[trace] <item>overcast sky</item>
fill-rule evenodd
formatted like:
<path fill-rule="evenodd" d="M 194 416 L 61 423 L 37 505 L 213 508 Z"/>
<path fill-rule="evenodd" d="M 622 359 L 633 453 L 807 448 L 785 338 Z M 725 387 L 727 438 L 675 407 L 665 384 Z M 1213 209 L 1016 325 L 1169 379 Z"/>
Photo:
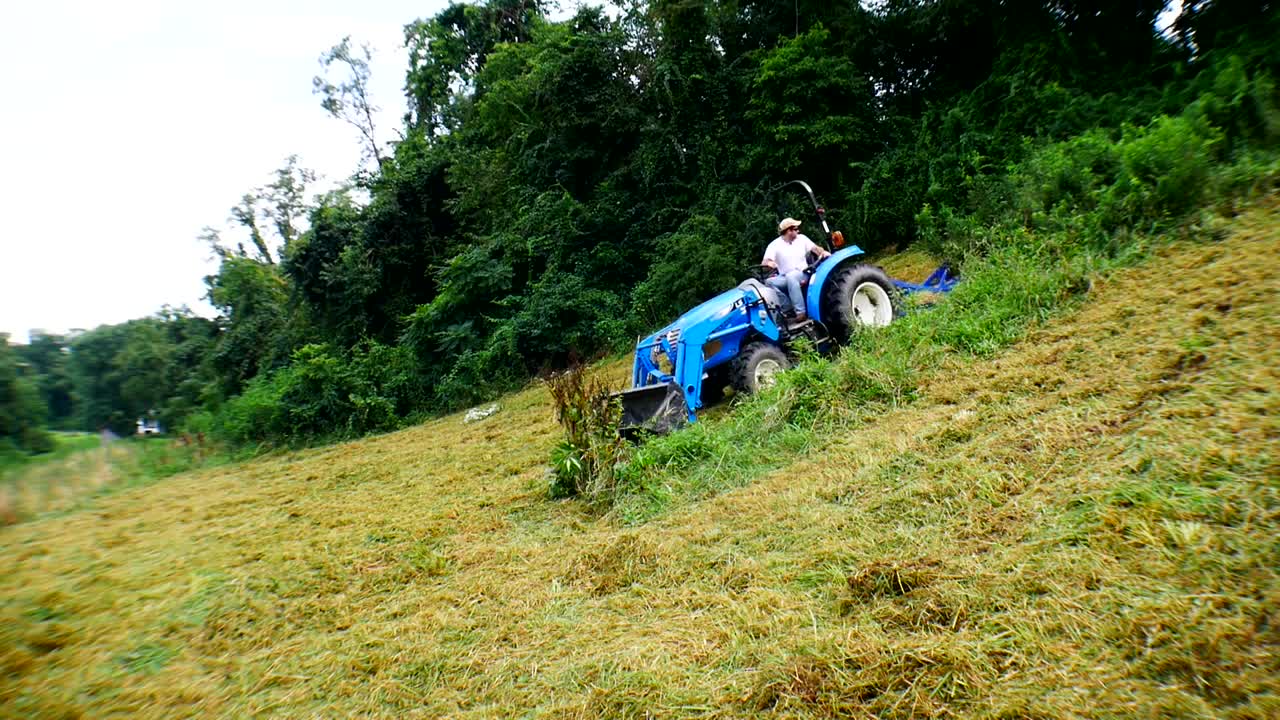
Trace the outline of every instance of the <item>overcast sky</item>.
<path fill-rule="evenodd" d="M 203 276 L 216 269 L 196 235 L 204 225 L 225 226 L 228 210 L 247 189 L 263 184 L 290 153 L 334 182 L 347 177 L 359 164 L 359 143 L 354 130 L 325 114 L 311 90 L 320 54 L 347 34 L 376 48 L 372 67 L 374 100 L 383 108 L 380 133 L 389 140 L 404 111 L 402 25 L 437 13 L 446 1 L 224 0 L 217 2 L 17 0 L 0 8 L 0 88 L 0 282 L 0 330 L 25 343 L 30 328 L 59 332 L 150 315 L 166 304 L 203 308 Z"/>

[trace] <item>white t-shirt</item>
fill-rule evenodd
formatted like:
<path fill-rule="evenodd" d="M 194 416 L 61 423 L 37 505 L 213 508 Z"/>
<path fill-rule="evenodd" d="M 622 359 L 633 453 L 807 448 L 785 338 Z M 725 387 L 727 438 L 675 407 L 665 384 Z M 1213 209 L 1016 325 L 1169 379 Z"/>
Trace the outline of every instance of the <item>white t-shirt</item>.
<path fill-rule="evenodd" d="M 807 255 L 810 251 L 816 250 L 817 247 L 807 236 L 798 233 L 794 241 L 788 243 L 781 235 L 768 245 L 764 255 L 764 260 L 770 260 L 777 264 L 780 275 L 785 275 L 795 270 L 803 270 L 808 266 Z"/>

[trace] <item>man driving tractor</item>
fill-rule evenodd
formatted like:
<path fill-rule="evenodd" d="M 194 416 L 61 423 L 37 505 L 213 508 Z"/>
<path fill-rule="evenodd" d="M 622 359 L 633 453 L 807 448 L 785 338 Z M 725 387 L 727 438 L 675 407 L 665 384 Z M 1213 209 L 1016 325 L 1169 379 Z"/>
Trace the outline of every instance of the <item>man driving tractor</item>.
<path fill-rule="evenodd" d="M 831 255 L 799 231 L 800 221 L 789 217 L 782 220 L 778 227 L 781 234 L 768 245 L 761 264 L 776 270 L 777 274 L 766 280 L 767 285 L 780 291 L 786 301 L 786 310 L 794 311 L 796 322 L 807 319 L 802 283 L 805 278 L 804 270 L 809 266 L 809 252 L 816 252 L 818 261 Z"/>

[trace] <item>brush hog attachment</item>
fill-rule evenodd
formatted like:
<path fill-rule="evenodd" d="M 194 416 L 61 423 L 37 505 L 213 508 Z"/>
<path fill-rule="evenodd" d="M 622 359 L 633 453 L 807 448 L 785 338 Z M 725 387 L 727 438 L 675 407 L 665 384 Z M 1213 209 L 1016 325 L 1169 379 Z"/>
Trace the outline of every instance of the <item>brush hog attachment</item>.
<path fill-rule="evenodd" d="M 685 424 L 688 413 L 684 397 L 679 387 L 672 383 L 664 383 L 634 388 L 616 393 L 612 396 L 621 400 L 622 414 L 620 429 L 624 434 L 633 434 L 639 431 L 647 431 L 663 435 Z"/>

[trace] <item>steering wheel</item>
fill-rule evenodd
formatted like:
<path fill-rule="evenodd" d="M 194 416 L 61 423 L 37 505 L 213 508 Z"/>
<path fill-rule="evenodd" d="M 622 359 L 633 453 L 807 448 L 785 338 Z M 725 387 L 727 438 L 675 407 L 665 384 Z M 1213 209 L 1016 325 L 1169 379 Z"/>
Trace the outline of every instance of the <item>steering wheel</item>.
<path fill-rule="evenodd" d="M 804 270 L 804 273 L 811 276 L 815 273 L 817 268 L 830 256 L 819 256 L 809 263 Z"/>
<path fill-rule="evenodd" d="M 776 268 L 760 264 L 745 265 L 745 271 L 753 278 L 761 282 L 763 282 L 769 278 L 777 274 Z"/>

